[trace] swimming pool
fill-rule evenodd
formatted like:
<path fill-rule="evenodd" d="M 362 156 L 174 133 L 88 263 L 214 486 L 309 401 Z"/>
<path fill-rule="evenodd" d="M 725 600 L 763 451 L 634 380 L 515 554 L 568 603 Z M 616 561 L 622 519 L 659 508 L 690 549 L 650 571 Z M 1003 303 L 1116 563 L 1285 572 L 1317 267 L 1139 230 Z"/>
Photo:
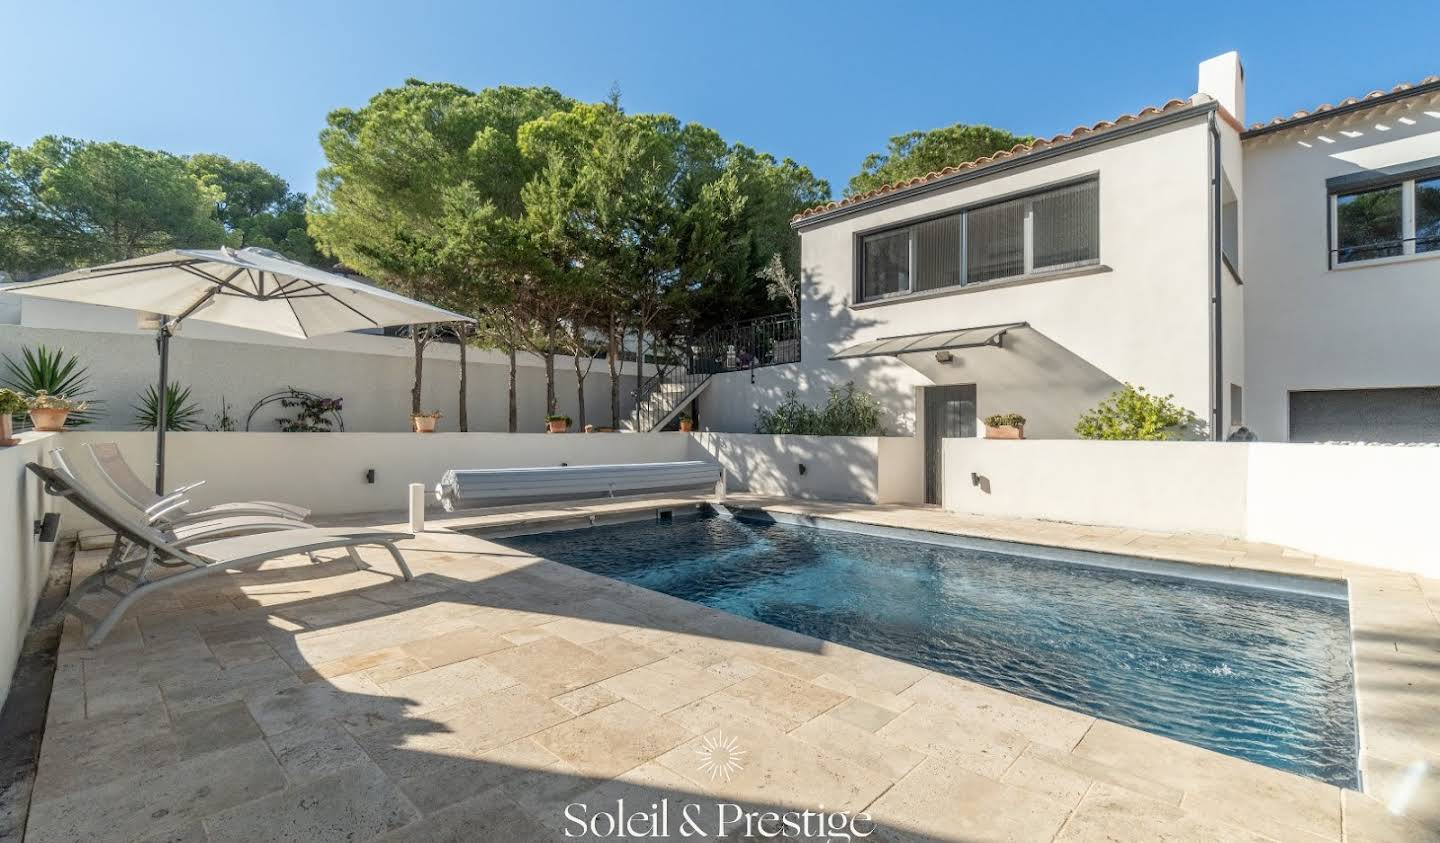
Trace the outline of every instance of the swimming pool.
<path fill-rule="evenodd" d="M 1357 745 L 1348 608 L 1343 592 L 1244 586 L 1170 575 L 1036 558 L 1023 547 L 978 543 L 936 536 L 934 543 L 761 521 L 710 516 L 664 523 L 634 523 L 495 539 L 509 547 L 818 638 L 826 639 L 1338 785 L 1355 786 Z M 1087 554 L 1103 565 L 1126 565 L 1126 558 Z M 1135 561 L 1164 571 L 1166 563 Z"/>

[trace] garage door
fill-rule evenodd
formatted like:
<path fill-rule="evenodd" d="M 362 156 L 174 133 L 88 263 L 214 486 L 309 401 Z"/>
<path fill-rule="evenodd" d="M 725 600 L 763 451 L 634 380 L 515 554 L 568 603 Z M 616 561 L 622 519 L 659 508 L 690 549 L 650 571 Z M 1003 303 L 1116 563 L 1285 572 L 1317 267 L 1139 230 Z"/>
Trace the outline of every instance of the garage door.
<path fill-rule="evenodd" d="M 1440 442 L 1440 388 L 1387 388 L 1325 391 L 1302 391 L 1290 393 L 1290 441 L 1297 442 L 1356 441 L 1395 443 Z"/>

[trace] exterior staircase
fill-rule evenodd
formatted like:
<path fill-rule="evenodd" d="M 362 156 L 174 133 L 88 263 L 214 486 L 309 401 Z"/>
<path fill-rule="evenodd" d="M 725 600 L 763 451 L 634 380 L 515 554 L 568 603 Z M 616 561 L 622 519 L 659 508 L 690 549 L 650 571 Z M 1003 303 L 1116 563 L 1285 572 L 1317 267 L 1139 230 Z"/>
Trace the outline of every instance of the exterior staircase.
<path fill-rule="evenodd" d="M 683 343 L 669 355 L 671 362 L 645 381 L 635 394 L 635 409 L 621 424 L 623 430 L 634 432 L 650 432 L 664 429 L 707 388 L 715 374 L 745 371 L 767 366 L 800 362 L 799 319 L 794 313 L 717 326 L 698 338 Z"/>
<path fill-rule="evenodd" d="M 647 389 L 629 418 L 622 420 L 622 429 L 633 432 L 637 431 L 648 432 L 663 429 L 673 420 L 711 383 L 712 374 L 707 374 L 693 379 L 684 370 L 669 372 L 647 382 Z"/>

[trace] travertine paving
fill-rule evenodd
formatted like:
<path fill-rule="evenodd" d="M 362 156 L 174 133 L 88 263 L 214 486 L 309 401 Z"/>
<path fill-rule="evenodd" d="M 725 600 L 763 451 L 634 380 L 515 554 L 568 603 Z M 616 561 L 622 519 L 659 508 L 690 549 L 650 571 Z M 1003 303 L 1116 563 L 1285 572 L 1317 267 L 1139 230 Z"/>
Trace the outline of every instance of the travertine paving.
<path fill-rule="evenodd" d="M 447 528 L 598 515 L 655 503 L 611 503 L 440 521 L 404 548 L 417 579 L 399 582 L 385 553 L 364 553 L 369 570 L 357 570 L 344 557 L 317 563 L 295 558 L 212 578 L 141 604 L 100 649 L 86 650 L 79 623 L 67 625 L 30 815 L 29 840 L 566 840 L 580 828 L 571 817 L 667 805 L 670 839 L 683 839 L 681 816 L 695 816 L 712 838 L 722 810 L 869 812 L 877 840 L 1435 840 L 1440 826 L 1440 693 L 1440 582 L 1309 558 L 1291 551 L 1209 538 L 993 519 L 968 519 L 928 509 L 766 502 L 791 511 L 1015 540 L 1348 578 L 1351 585 L 1367 787 L 1372 795 L 1350 792 L 530 557 Z M 628 839 L 657 839 L 652 824 L 633 817 Z M 103 552 L 87 551 L 76 560 L 77 576 L 97 564 Z"/>

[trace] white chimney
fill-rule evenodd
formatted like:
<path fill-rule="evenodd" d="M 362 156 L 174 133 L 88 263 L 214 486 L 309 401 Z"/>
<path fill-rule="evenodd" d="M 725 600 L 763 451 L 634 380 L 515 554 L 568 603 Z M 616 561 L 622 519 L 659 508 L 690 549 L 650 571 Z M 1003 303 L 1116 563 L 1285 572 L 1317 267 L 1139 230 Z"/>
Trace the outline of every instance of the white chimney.
<path fill-rule="evenodd" d="M 1198 81 L 1198 92 L 1207 95 L 1215 100 L 1240 123 L 1244 126 L 1245 118 L 1245 98 L 1244 71 L 1237 51 L 1232 51 L 1203 61 L 1199 66 Z"/>

